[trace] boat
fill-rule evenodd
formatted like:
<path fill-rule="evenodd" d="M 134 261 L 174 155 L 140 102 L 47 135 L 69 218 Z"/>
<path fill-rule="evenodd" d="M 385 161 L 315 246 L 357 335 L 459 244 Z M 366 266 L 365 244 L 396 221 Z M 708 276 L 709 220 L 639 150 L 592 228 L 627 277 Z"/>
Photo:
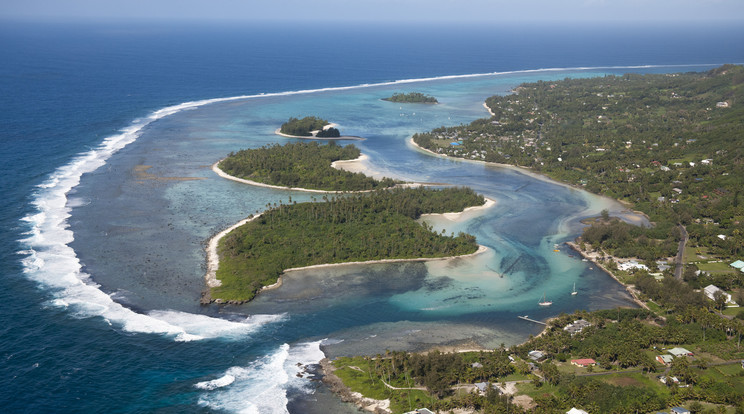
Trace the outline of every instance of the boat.
<path fill-rule="evenodd" d="M 538 305 L 541 306 L 549 306 L 553 304 L 553 302 L 547 300 L 545 294 L 543 295 L 542 301 L 538 302 Z"/>
<path fill-rule="evenodd" d="M 576 290 L 575 284 L 574 282 L 572 293 L 571 291 L 571 295 L 576 295 L 579 293 Z"/>

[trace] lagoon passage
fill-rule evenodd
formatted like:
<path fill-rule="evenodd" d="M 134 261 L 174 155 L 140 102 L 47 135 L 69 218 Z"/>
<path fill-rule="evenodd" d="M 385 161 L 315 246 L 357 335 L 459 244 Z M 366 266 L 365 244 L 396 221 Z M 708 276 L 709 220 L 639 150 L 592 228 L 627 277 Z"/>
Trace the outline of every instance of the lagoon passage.
<path fill-rule="evenodd" d="M 76 237 L 70 245 L 92 279 L 119 304 L 145 317 L 147 329 L 173 333 L 187 339 L 224 336 L 226 332 L 251 332 L 244 342 L 250 359 L 258 361 L 311 348 L 306 363 L 327 356 L 379 353 L 386 349 L 425 350 L 434 346 L 488 348 L 518 343 L 539 332 L 542 326 L 516 318 L 522 314 L 538 320 L 573 310 L 634 306 L 620 284 L 565 250 L 562 243 L 576 238 L 582 226 L 580 220 L 606 209 L 622 216 L 623 207 L 611 200 L 580 191 L 510 168 L 433 157 L 413 147 L 408 140 L 415 133 L 446 125 L 465 123 L 488 115 L 482 104 L 487 95 L 508 93 L 517 84 L 530 80 L 603 75 L 606 70 L 498 75 L 420 82 L 410 87 L 439 99 L 439 105 L 402 105 L 381 100 L 404 89 L 401 84 L 291 95 L 265 95 L 198 105 L 189 111 L 177 110 L 146 125 L 137 138 L 106 160 L 105 167 L 85 175 L 70 195 L 70 228 Z M 199 306 L 199 298 L 204 289 L 205 243 L 213 235 L 243 219 L 277 205 L 322 200 L 324 195 L 252 186 L 218 177 L 210 167 L 231 151 L 293 141 L 273 133 L 289 117 L 311 112 L 336 123 L 347 135 L 366 138 L 353 141 L 365 158 L 347 167 L 374 177 L 445 186 L 466 186 L 496 202 L 491 208 L 459 214 L 421 218 L 437 232 L 472 234 L 488 251 L 470 258 L 431 262 L 387 263 L 303 270 L 284 274 L 282 288 L 261 292 L 252 302 L 238 306 Z M 126 323 L 129 314 L 93 294 L 88 307 L 114 323 Z M 226 324 L 223 330 L 203 332 L 202 318 L 232 321 L 250 319 L 249 326 Z M 545 294 L 554 303 L 547 308 L 536 305 Z M 580 300 L 570 294 L 574 285 L 581 290 Z M 231 374 L 235 381 L 253 381 Z"/>

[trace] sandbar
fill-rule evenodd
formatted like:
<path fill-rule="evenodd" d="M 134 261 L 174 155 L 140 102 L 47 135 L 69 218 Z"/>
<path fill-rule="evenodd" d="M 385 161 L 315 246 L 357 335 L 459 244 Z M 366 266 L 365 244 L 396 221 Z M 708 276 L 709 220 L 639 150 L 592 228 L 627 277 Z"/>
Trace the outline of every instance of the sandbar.
<path fill-rule="evenodd" d="M 304 139 L 332 140 L 365 140 L 365 138 L 356 136 L 350 136 L 328 137 L 318 137 L 316 136 L 319 130 L 310 131 L 311 136 L 299 136 L 287 134 L 281 132 L 281 128 L 278 128 L 273 132 L 277 135 L 289 138 Z M 334 123 L 330 123 L 324 126 L 323 131 L 332 127 L 337 127 L 338 125 Z"/>
<path fill-rule="evenodd" d="M 484 197 L 486 202 L 480 206 L 473 206 L 465 208 L 464 210 L 459 212 L 437 213 L 432 213 L 422 214 L 420 218 L 424 219 L 427 217 L 433 217 L 440 216 L 454 222 L 459 222 L 464 221 L 470 218 L 474 215 L 476 215 L 471 213 L 480 213 L 481 210 L 485 210 L 490 208 L 496 205 L 497 201 L 488 197 Z"/>
<path fill-rule="evenodd" d="M 440 154 L 420 146 L 415 142 L 412 136 L 408 138 L 408 143 L 417 150 L 438 157 L 458 161 L 475 163 L 488 165 L 519 172 L 520 173 L 539 180 L 574 190 L 578 190 L 586 192 L 600 198 L 622 205 L 624 204 L 620 201 L 604 195 L 592 193 L 580 186 L 558 181 L 544 174 L 536 172 L 529 167 L 507 164 L 466 158 L 454 157 L 444 154 Z M 622 212 L 626 213 L 625 217 L 630 219 L 635 222 L 643 219 L 631 218 L 633 213 L 647 219 L 649 218 L 641 212 L 626 209 Z"/>

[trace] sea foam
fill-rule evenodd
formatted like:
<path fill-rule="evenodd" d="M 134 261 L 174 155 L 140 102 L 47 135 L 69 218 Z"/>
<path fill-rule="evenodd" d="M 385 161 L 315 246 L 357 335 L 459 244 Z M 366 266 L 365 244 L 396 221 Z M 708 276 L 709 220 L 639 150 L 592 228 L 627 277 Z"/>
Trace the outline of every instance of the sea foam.
<path fill-rule="evenodd" d="M 558 68 L 445 76 L 400 80 L 382 83 L 227 97 L 188 102 L 163 108 L 135 121 L 116 135 L 107 138 L 98 146 L 75 157 L 72 161 L 56 170 L 46 181 L 39 185 L 32 202 L 37 211 L 22 218 L 30 228 L 22 242 L 29 248 L 19 253 L 25 256 L 22 260 L 25 275 L 53 292 L 54 299 L 49 304 L 66 309 L 76 318 L 97 317 L 131 332 L 156 333 L 173 336 L 177 340 L 186 341 L 245 331 L 228 323 L 222 328 L 205 329 L 206 324 L 196 315 L 157 311 L 146 315 L 132 311 L 116 302 L 99 288 L 83 270 L 75 251 L 68 245 L 75 239 L 68 223 L 71 209 L 78 201 L 70 202 L 67 195 L 80 181 L 82 175 L 99 169 L 115 153 L 136 140 L 147 125 L 160 119 L 185 110 L 190 110 L 208 104 L 246 99 L 294 95 L 330 91 L 339 91 L 380 86 L 497 75 L 575 70 L 628 69 L 660 67 L 666 66 L 643 65 L 633 66 Z M 706 65 L 674 65 L 678 67 Z"/>
<path fill-rule="evenodd" d="M 239 413 L 286 414 L 290 393 L 311 393 L 313 389 L 309 380 L 304 373 L 304 367 L 310 364 L 316 364 L 325 356 L 320 348 L 322 341 L 316 341 L 292 345 L 284 344 L 272 353 L 256 360 L 243 367 L 239 366 L 231 367 L 215 379 L 196 383 L 194 387 L 204 391 L 199 400 L 199 404 L 210 409 Z"/>

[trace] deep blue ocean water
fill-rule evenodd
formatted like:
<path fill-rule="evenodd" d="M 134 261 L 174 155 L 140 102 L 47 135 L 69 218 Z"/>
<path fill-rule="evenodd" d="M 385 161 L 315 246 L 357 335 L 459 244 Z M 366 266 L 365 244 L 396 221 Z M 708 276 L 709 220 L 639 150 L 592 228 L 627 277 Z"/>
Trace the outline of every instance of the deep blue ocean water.
<path fill-rule="evenodd" d="M 211 155 L 235 145 L 257 146 L 275 139 L 270 133 L 257 133 L 244 140 L 245 131 L 260 130 L 299 111 L 325 110 L 370 139 L 360 145 L 381 170 L 416 178 L 448 177 L 502 197 L 502 211 L 464 225 L 502 248 L 503 257 L 492 265 L 500 271 L 515 271 L 514 278 L 534 287 L 519 293 L 530 300 L 544 288 L 526 273 L 565 274 L 579 281 L 586 277 L 608 294 L 607 303 L 622 303 L 619 289 L 579 263 L 540 264 L 540 251 L 553 248 L 545 239 L 518 233 L 520 226 L 534 226 L 559 241 L 576 231 L 568 218 L 592 203 L 586 197 L 505 171 L 492 171 L 478 166 L 431 159 L 411 151 L 398 139 L 416 129 L 477 118 L 480 95 L 504 93 L 523 80 L 622 72 L 608 67 L 659 65 L 631 70 L 645 72 L 704 70 L 717 64 L 744 62 L 744 28 L 722 26 L 596 26 L 592 27 L 528 26 L 341 26 L 120 24 L 74 25 L 3 22 L 0 26 L 0 151 L 3 196 L 0 201 L 2 276 L 0 342 L 0 400 L 6 412 L 354 412 L 313 384 L 293 377 L 294 362 L 315 362 L 321 355 L 318 342 L 328 337 L 325 353 L 380 352 L 375 346 L 410 348 L 453 342 L 468 336 L 484 343 L 518 341 L 539 329 L 515 322 L 512 314 L 483 311 L 488 304 L 472 294 L 474 313 L 461 303 L 454 311 L 428 309 L 426 300 L 443 304 L 457 288 L 467 296 L 479 283 L 480 271 L 455 266 L 455 272 L 476 278 L 450 282 L 452 269 L 409 265 L 305 275 L 244 309 L 200 308 L 196 303 L 202 273 L 200 248 L 192 244 L 236 220 L 243 212 L 212 210 L 207 205 L 232 204 L 216 197 L 231 191 L 246 211 L 277 197 L 271 192 L 240 193 L 241 189 L 223 183 L 201 209 L 192 199 L 209 190 L 180 184 L 133 190 L 128 167 L 170 159 L 174 164 L 156 164 L 164 175 L 208 175 L 194 167 L 209 162 L 195 155 L 206 138 L 219 144 L 202 147 Z M 84 154 L 101 154 L 100 145 L 160 109 L 198 100 L 468 74 L 579 67 L 602 69 L 511 75 L 486 79 L 434 81 L 426 84 L 246 100 L 239 105 L 220 103 L 178 113 L 148 125 L 133 143 L 115 153 L 61 199 L 73 209 L 69 221 L 62 206 L 49 196 Z M 381 106 L 349 110 L 349 105 L 383 92 L 420 88 L 438 92 L 451 106 L 420 111 L 416 123 L 368 118 L 368 114 L 401 112 Z M 172 223 L 185 239 L 162 234 L 131 237 L 123 230 L 116 244 L 107 247 L 99 227 L 129 228 L 168 217 L 189 218 Z M 135 253 L 121 259 L 114 250 L 138 242 L 151 247 L 171 242 L 178 255 L 169 250 L 145 263 Z M 528 217 L 545 219 L 520 223 L 524 216 L 506 208 L 528 199 L 546 212 Z M 140 272 L 160 267 L 181 272 L 160 284 Z M 155 211 L 172 212 L 160 216 L 146 210 L 141 219 L 131 214 L 138 199 Z M 77 258 L 93 279 L 76 285 Z M 515 194 L 514 180 L 530 181 L 529 197 Z M 304 296 L 313 284 L 325 283 L 326 295 Z M 39 211 L 62 220 L 39 228 Z M 128 307 L 100 304 L 107 293 Z M 582 307 L 557 301 L 554 313 Z M 97 206 L 131 206 L 126 215 Z M 373 282 L 389 274 L 398 275 L 396 284 Z M 78 254 L 72 259 L 59 246 L 73 246 Z M 462 337 L 441 337 L 455 325 Z M 536 265 L 515 263 L 523 256 L 535 259 Z M 174 154 L 157 155 L 166 142 Z M 67 225 L 75 232 L 74 242 L 64 230 Z"/>

